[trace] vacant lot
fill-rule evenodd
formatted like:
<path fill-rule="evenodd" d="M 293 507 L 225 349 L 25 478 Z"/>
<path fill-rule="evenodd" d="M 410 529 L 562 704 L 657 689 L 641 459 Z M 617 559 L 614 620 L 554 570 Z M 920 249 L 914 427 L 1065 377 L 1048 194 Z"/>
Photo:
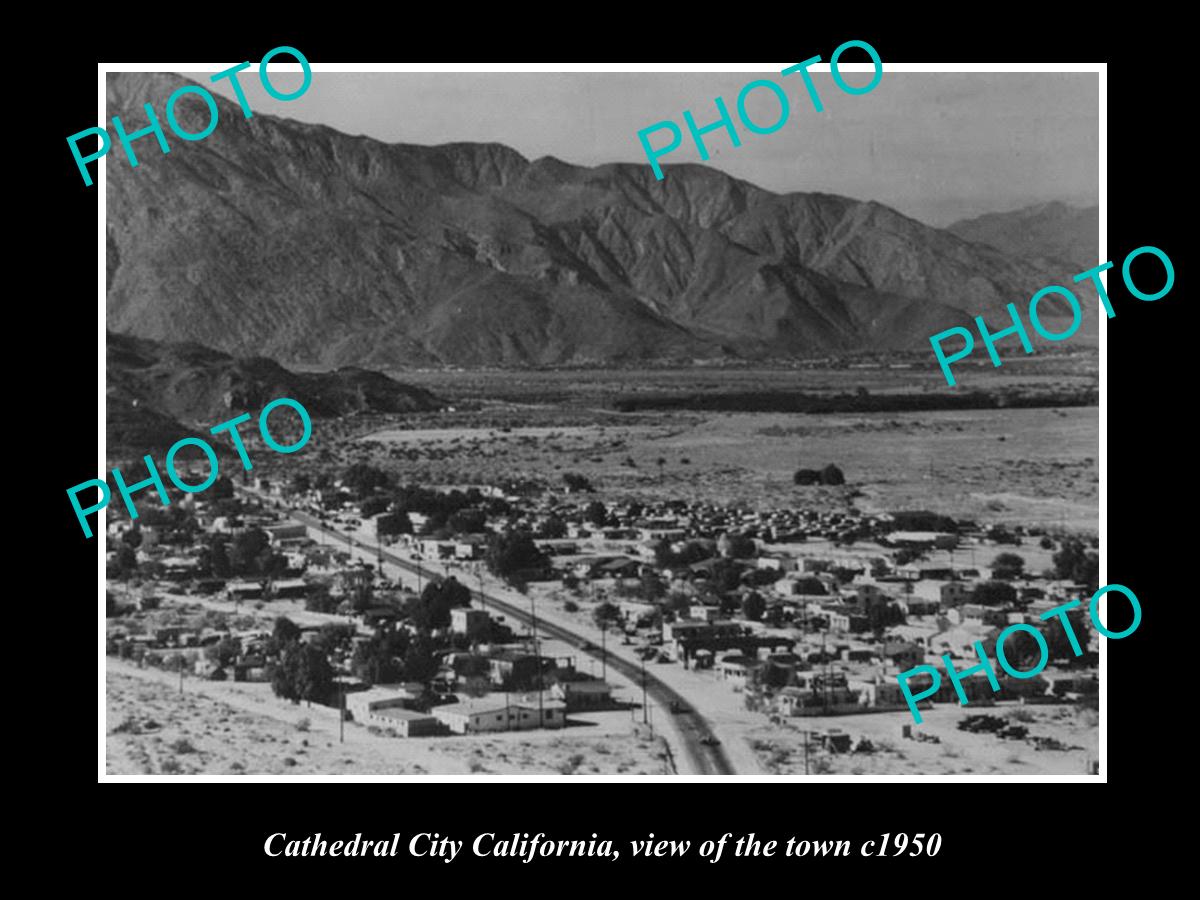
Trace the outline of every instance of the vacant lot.
<path fill-rule="evenodd" d="M 854 747 L 865 737 L 873 747 L 872 752 L 828 754 L 814 742 L 809 746 L 809 770 L 811 774 L 877 774 L 902 775 L 961 774 L 1028 775 L 1089 775 L 1089 762 L 1098 759 L 1098 715 L 1093 711 L 1071 706 L 1032 706 L 960 707 L 940 705 L 935 709 L 922 712 L 923 724 L 916 726 L 907 712 L 837 717 L 791 718 L 783 725 L 767 725 L 748 736 L 763 765 L 774 774 L 804 774 L 805 756 L 802 729 L 818 732 L 837 728 L 850 735 Z M 997 716 L 1028 728 L 1029 734 L 1055 739 L 1071 750 L 1038 750 L 1026 741 L 1000 739 L 992 734 L 960 731 L 956 725 L 966 717 L 983 713 Z M 911 740 L 901 737 L 903 724 L 912 725 L 912 734 L 938 738 L 939 742 Z"/>
<path fill-rule="evenodd" d="M 1045 525 L 1095 533 L 1098 526 L 1098 410 L 1092 407 L 1061 409 L 1029 409 L 853 414 L 678 413 L 631 417 L 629 423 L 520 428 L 387 429 L 362 437 L 359 447 L 366 457 L 390 466 L 400 477 L 446 483 L 486 483 L 518 478 L 560 483 L 563 472 L 583 473 L 607 497 L 700 499 L 761 507 L 808 506 L 835 508 L 854 506 L 867 511 L 920 508 L 987 521 Z M 793 486 L 792 475 L 798 467 L 818 468 L 832 462 L 844 470 L 849 485 L 836 490 Z"/>
<path fill-rule="evenodd" d="M 393 738 L 348 722 L 343 743 L 339 743 L 336 712 L 319 706 L 294 705 L 271 697 L 269 686 L 188 680 L 181 694 L 175 675 L 109 660 L 106 682 L 106 773 L 114 775 L 161 774 L 376 775 L 480 774 L 671 774 L 667 751 L 661 741 L 633 732 L 626 712 L 582 716 L 583 722 L 562 732 L 537 732 L 422 739 Z M 593 720 L 613 716 L 611 723 Z"/>

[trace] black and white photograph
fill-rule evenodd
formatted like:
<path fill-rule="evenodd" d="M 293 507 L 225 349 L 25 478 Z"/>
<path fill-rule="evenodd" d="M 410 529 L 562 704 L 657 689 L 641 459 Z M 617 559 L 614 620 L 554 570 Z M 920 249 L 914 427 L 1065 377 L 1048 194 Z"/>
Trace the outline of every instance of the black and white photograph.
<path fill-rule="evenodd" d="M 881 77 L 861 46 L 847 50 L 838 72 L 825 60 L 802 71 L 641 67 L 325 65 L 286 54 L 234 71 L 103 66 L 99 133 L 71 146 L 100 204 L 104 476 L 69 495 L 84 537 L 103 548 L 103 779 L 154 776 L 284 779 L 448 776 L 684 780 L 701 776 L 1094 780 L 1104 774 L 1101 657 L 1124 649 L 1100 629 L 1088 603 L 1102 585 L 1104 286 L 1121 284 L 1128 246 L 1106 247 L 1104 66 L 883 66 Z M 1162 286 L 1163 264 L 1144 252 L 1131 272 L 1146 295 Z"/>

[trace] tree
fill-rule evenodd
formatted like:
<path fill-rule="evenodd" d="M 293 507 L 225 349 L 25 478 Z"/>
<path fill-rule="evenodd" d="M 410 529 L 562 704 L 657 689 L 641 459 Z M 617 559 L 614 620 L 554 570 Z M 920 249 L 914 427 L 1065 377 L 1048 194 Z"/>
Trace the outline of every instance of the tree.
<path fill-rule="evenodd" d="M 115 559 L 115 568 L 117 577 L 123 580 L 128 580 L 136 571 L 138 567 L 137 553 L 131 546 L 123 543 L 117 551 Z"/>
<path fill-rule="evenodd" d="M 896 625 L 901 625 L 905 623 L 905 616 L 901 607 L 897 604 L 885 602 L 871 604 L 867 609 L 868 626 L 878 637 L 886 628 Z"/>
<path fill-rule="evenodd" d="M 661 578 L 654 572 L 648 571 L 641 577 L 640 584 L 640 595 L 643 600 L 651 603 L 656 602 L 666 594 L 666 587 Z"/>
<path fill-rule="evenodd" d="M 276 695 L 293 701 L 324 702 L 332 695 L 334 678 L 333 671 L 325 654 L 314 646 L 296 642 L 288 645 L 281 660 L 274 668 L 272 675 L 272 687 Z"/>
<path fill-rule="evenodd" d="M 390 487 L 390 478 L 386 473 L 365 463 L 354 463 L 343 472 L 341 483 L 359 499 L 365 497 L 379 489 L 384 489 Z"/>
<path fill-rule="evenodd" d="M 301 629 L 296 624 L 286 617 L 280 616 L 275 619 L 272 637 L 276 640 L 281 647 L 299 640 L 301 635 Z"/>
<path fill-rule="evenodd" d="M 239 640 L 227 635 L 217 642 L 208 646 L 205 650 L 205 656 L 219 667 L 225 667 L 235 663 L 241 653 L 241 645 Z"/>
<path fill-rule="evenodd" d="M 570 492 L 583 492 L 590 493 L 594 492 L 594 488 L 586 477 L 575 473 L 564 473 L 562 478 L 567 487 Z"/>
<path fill-rule="evenodd" d="M 540 536 L 545 539 L 559 539 L 565 537 L 567 533 L 567 525 L 561 518 L 551 515 L 543 522 L 540 531 Z"/>
<path fill-rule="evenodd" d="M 723 555 L 729 558 L 745 559 L 754 557 L 757 551 L 755 541 L 748 536 L 738 533 L 725 533 L 717 543 Z"/>
<path fill-rule="evenodd" d="M 523 581 L 522 573 L 532 570 L 542 570 L 548 567 L 548 559 L 537 547 L 530 535 L 523 531 L 513 531 L 498 535 L 492 535 L 486 555 L 486 562 L 490 571 L 514 586 Z"/>
<path fill-rule="evenodd" d="M 219 475 L 207 492 L 206 499 L 211 500 L 226 500 L 234 498 L 234 491 L 233 482 L 226 476 Z"/>
<path fill-rule="evenodd" d="M 329 586 L 323 582 L 316 582 L 309 585 L 307 596 L 305 600 L 305 609 L 309 611 L 329 614 L 335 611 L 338 602 L 331 595 Z"/>
<path fill-rule="evenodd" d="M 269 547 L 269 538 L 264 530 L 257 528 L 250 528 L 236 535 L 233 540 L 229 553 L 229 561 L 234 574 L 253 574 L 257 572 L 257 563 L 259 559 Z"/>
<path fill-rule="evenodd" d="M 422 633 L 417 636 L 409 647 L 404 659 L 404 674 L 405 680 L 426 683 L 436 675 L 439 667 L 438 661 L 433 654 L 433 646 L 431 640 L 426 634 Z"/>
<path fill-rule="evenodd" d="M 618 623 L 621 618 L 621 613 L 619 607 L 612 603 L 608 602 L 603 602 L 593 609 L 593 617 L 597 626 L 603 629 L 609 625 Z"/>
<path fill-rule="evenodd" d="M 408 650 L 410 640 L 406 631 L 377 631 L 370 639 L 357 645 L 352 658 L 351 667 L 354 674 L 367 684 L 391 683 L 402 680 L 404 673 L 403 660 Z"/>
<path fill-rule="evenodd" d="M 760 621 L 765 613 L 766 607 L 766 603 L 762 595 L 755 591 L 751 591 L 746 594 L 742 601 L 742 614 L 748 621 Z"/>
<path fill-rule="evenodd" d="M 1057 578 L 1084 585 L 1087 591 L 1094 593 L 1098 586 L 1099 575 L 1098 570 L 1099 559 L 1096 553 L 1088 551 L 1081 540 L 1073 538 L 1062 541 L 1060 550 L 1051 557 Z"/>
<path fill-rule="evenodd" d="M 469 606 L 471 601 L 471 590 L 452 577 L 437 581 L 432 581 L 427 584 L 419 597 L 410 598 L 406 611 L 414 627 L 421 631 L 430 631 L 436 629 L 449 627 L 451 620 L 451 608 Z"/>
<path fill-rule="evenodd" d="M 401 511 L 388 514 L 381 515 L 375 520 L 377 537 L 391 536 L 413 533 L 413 527 L 407 513 Z"/>
<path fill-rule="evenodd" d="M 311 643 L 328 656 L 350 644 L 356 632 L 355 626 L 339 623 L 327 623 L 322 625 Z"/>
<path fill-rule="evenodd" d="M 998 580 L 1009 581 L 1022 577 L 1024 573 L 1025 560 L 1015 553 L 1006 552 L 997 555 L 993 560 L 991 566 L 993 578 Z"/>
<path fill-rule="evenodd" d="M 360 510 L 361 514 L 364 518 L 368 518 L 384 512 L 389 508 L 391 501 L 386 495 L 376 494 L 366 498 L 360 503 Z"/>
<path fill-rule="evenodd" d="M 845 479 L 842 470 L 835 465 L 831 463 L 821 470 L 820 475 L 821 483 L 825 485 L 841 485 L 845 483 Z"/>
<path fill-rule="evenodd" d="M 209 562 L 211 573 L 214 577 L 226 579 L 233 575 L 233 567 L 228 555 L 225 539 L 214 539 L 210 547 Z"/>
<path fill-rule="evenodd" d="M 143 538 L 140 528 L 135 526 L 125 531 L 122 536 L 122 542 L 132 548 L 136 549 L 142 544 Z"/>
<path fill-rule="evenodd" d="M 608 513 L 604 504 L 597 500 L 589 503 L 586 508 L 584 515 L 586 520 L 597 527 L 604 527 L 608 520 Z"/>
<path fill-rule="evenodd" d="M 1007 606 L 1015 603 L 1017 596 L 1016 590 L 1012 585 L 1002 581 L 990 581 L 977 584 L 973 591 L 971 597 L 973 603 L 989 606 Z"/>
<path fill-rule="evenodd" d="M 801 468 L 794 473 L 793 480 L 796 485 L 805 486 L 816 484 L 820 482 L 821 477 L 821 473 L 817 470 Z"/>
<path fill-rule="evenodd" d="M 294 647 L 289 649 L 272 669 L 272 688 L 275 695 L 288 700 L 296 701 L 300 699 L 297 690 L 297 672 L 299 664 L 298 655 Z"/>
<path fill-rule="evenodd" d="M 450 515 L 447 520 L 447 525 L 452 533 L 461 534 L 472 534 L 484 532 L 487 522 L 487 515 L 483 510 L 471 508 L 458 510 Z"/>
<path fill-rule="evenodd" d="M 270 578 L 279 578 L 287 571 L 288 563 L 286 557 L 268 549 L 262 552 L 255 561 L 251 571 L 257 574 Z"/>

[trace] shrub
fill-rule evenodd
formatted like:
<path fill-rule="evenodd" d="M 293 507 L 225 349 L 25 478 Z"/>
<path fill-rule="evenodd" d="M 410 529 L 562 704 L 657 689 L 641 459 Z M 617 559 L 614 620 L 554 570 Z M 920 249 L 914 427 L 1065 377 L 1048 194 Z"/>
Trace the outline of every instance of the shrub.
<path fill-rule="evenodd" d="M 842 470 L 835 465 L 831 463 L 821 470 L 820 475 L 821 483 L 827 485 L 841 485 L 845 483 L 845 479 Z"/>
<path fill-rule="evenodd" d="M 175 752 L 181 754 L 188 754 L 198 752 L 192 743 L 187 738 L 181 738 L 171 743 L 170 748 Z"/>
<path fill-rule="evenodd" d="M 564 611 L 571 613 L 576 612 L 580 609 L 577 603 L 571 600 L 567 600 L 564 604 Z"/>
<path fill-rule="evenodd" d="M 160 763 L 160 770 L 162 774 L 178 774 L 182 771 L 182 767 L 178 760 L 173 757 L 169 757 Z"/>
<path fill-rule="evenodd" d="M 127 716 L 120 724 L 113 728 L 111 733 L 123 733 L 140 734 L 141 730 L 136 719 L 131 716 Z"/>
<path fill-rule="evenodd" d="M 296 730 L 302 732 L 308 732 L 311 727 L 311 722 L 309 718 L 306 717 L 299 720 L 296 724 Z"/>

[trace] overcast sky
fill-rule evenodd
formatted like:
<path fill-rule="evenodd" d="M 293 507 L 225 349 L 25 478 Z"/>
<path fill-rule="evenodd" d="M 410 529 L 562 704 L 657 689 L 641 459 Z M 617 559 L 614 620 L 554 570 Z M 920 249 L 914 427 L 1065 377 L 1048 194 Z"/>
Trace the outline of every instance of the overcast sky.
<path fill-rule="evenodd" d="M 717 119 L 713 97 L 722 96 L 736 121 L 735 99 L 743 85 L 754 78 L 770 78 L 783 86 L 791 102 L 790 119 L 774 134 L 754 135 L 739 127 L 743 145 L 733 148 L 724 130 L 710 133 L 710 165 L 774 191 L 821 191 L 884 203 L 929 224 L 943 226 L 961 218 L 1056 200 L 1085 206 L 1098 200 L 1098 76 L 1094 74 L 1026 74 L 886 73 L 870 95 L 849 95 L 837 89 L 828 73 L 812 73 L 825 110 L 813 110 L 798 75 L 718 73 L 315 73 L 307 94 L 289 103 L 270 98 L 250 71 L 241 78 L 252 108 L 390 142 L 433 144 L 461 141 L 501 142 L 532 160 L 547 154 L 582 166 L 617 161 L 647 164 L 636 131 L 668 118 L 683 126 L 682 111 L 690 108 L 699 127 Z M 751 94 L 750 118 L 767 125 L 779 116 L 779 105 L 767 89 Z M 661 162 L 699 162 L 699 157 L 684 128 L 684 145 Z M 278 89 L 288 91 L 299 85 L 299 76 L 273 72 Z M 849 74 L 847 81 L 864 84 L 868 76 Z M 233 99 L 228 80 L 216 89 Z M 668 139 L 665 131 L 652 138 L 656 146 Z M 189 76 L 207 84 L 208 73 Z"/>

